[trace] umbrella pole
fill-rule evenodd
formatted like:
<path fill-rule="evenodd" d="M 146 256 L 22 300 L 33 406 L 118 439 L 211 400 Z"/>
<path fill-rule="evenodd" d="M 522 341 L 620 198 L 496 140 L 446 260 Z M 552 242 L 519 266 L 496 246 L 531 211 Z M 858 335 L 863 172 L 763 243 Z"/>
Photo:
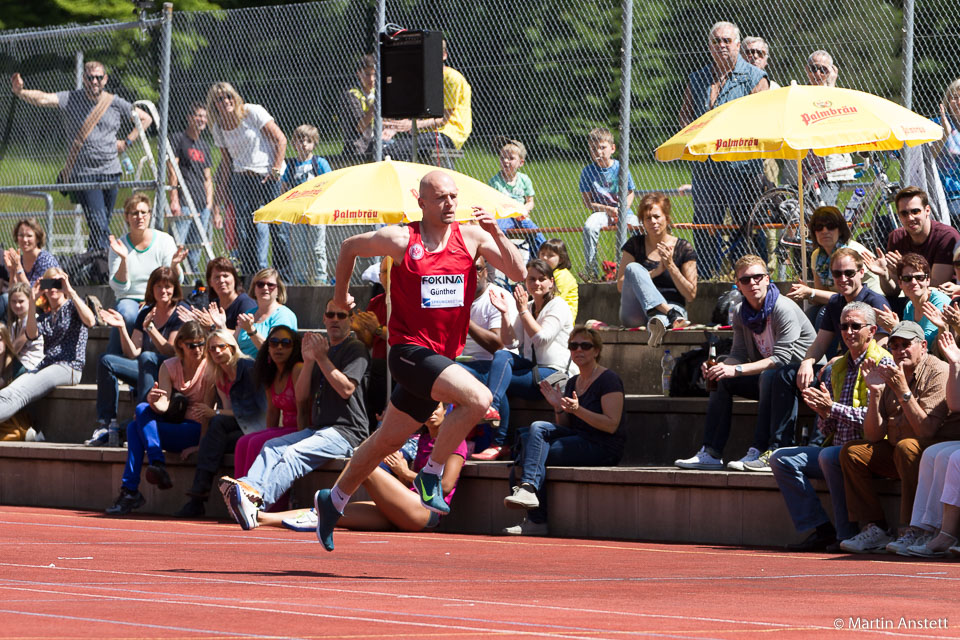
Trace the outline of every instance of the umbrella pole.
<path fill-rule="evenodd" d="M 387 261 L 386 282 L 384 285 L 385 292 L 386 314 L 387 325 L 389 328 L 389 322 L 392 310 L 392 306 L 390 292 L 390 271 L 392 267 L 392 257 L 386 256 L 381 259 Z M 391 375 L 388 365 L 386 368 L 386 401 L 385 408 L 389 404 L 391 393 Z M 389 362 L 390 345 L 388 340 L 386 347 L 387 362 Z"/>
<path fill-rule="evenodd" d="M 802 159 L 798 157 L 797 160 L 798 184 L 799 202 L 799 225 L 800 237 L 801 259 L 801 273 L 799 279 L 801 283 L 806 283 L 807 262 L 806 247 L 806 234 L 804 203 L 804 192 L 802 168 Z"/>

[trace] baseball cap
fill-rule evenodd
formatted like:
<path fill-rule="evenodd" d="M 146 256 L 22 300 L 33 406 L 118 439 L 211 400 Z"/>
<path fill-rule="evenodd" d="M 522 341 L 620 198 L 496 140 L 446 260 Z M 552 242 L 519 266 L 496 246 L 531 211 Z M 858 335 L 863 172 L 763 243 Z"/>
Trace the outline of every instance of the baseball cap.
<path fill-rule="evenodd" d="M 922 328 L 918 323 L 911 321 L 901 321 L 894 327 L 889 336 L 891 339 L 897 337 L 913 340 L 925 340 L 926 338 Z"/>

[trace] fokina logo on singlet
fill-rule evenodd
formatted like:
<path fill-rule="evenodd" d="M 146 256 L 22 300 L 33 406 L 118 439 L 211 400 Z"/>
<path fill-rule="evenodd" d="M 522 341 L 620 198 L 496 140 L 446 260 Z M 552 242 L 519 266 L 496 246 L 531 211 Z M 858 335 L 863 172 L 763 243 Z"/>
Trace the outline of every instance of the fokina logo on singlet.
<path fill-rule="evenodd" d="M 447 308 L 464 306 L 465 295 L 465 278 L 464 274 L 421 275 L 421 308 Z"/>
<path fill-rule="evenodd" d="M 414 244 L 409 247 L 409 254 L 412 260 L 420 260 L 424 255 L 424 247 L 420 244 Z"/>

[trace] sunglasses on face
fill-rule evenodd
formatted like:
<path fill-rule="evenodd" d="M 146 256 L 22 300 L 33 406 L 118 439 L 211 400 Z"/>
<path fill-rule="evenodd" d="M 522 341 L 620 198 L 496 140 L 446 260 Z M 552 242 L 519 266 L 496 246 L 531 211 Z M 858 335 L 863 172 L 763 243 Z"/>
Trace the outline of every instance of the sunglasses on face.
<path fill-rule="evenodd" d="M 221 343 L 217 343 L 209 345 L 209 350 L 213 352 L 218 353 L 229 348 L 229 345 Z"/>
<path fill-rule="evenodd" d="M 756 49 L 747 49 L 746 54 L 757 57 L 762 58 L 767 57 L 767 52 L 762 50 Z"/>
<path fill-rule="evenodd" d="M 348 313 L 340 311 L 326 311 L 324 314 L 325 318 L 329 319 L 333 319 L 335 318 L 341 320 L 346 319 L 349 315 Z"/>
<path fill-rule="evenodd" d="M 232 96 L 226 95 L 219 95 L 221 96 L 217 96 L 216 101 L 221 103 L 225 102 L 230 101 L 232 102 L 233 100 Z"/>
<path fill-rule="evenodd" d="M 866 324 L 850 322 L 851 323 L 842 323 L 839 325 L 842 331 L 852 330 L 853 331 L 859 331 L 865 327 L 872 326 Z"/>
<path fill-rule="evenodd" d="M 257 281 L 254 285 L 258 288 L 269 289 L 273 289 L 278 287 L 277 283 L 268 282 L 262 281 Z"/>
<path fill-rule="evenodd" d="M 199 349 L 204 347 L 206 343 L 202 342 L 183 342 L 183 346 L 189 349 Z"/>
<path fill-rule="evenodd" d="M 273 337 L 268 339 L 268 342 L 271 347 L 275 347 L 279 346 L 288 347 L 294 342 L 289 338 L 277 338 Z"/>
<path fill-rule="evenodd" d="M 829 68 L 825 66 L 821 65 L 811 65 L 809 68 L 811 72 L 816 73 L 822 74 L 826 74 L 829 72 Z"/>
<path fill-rule="evenodd" d="M 905 217 L 909 215 L 916 215 L 920 214 L 923 210 L 922 208 L 911 208 L 909 209 L 899 210 L 898 213 L 900 216 Z"/>
<path fill-rule="evenodd" d="M 570 351 L 581 350 L 586 351 L 591 349 L 595 347 L 592 342 L 586 341 L 579 342 L 575 341 L 568 342 L 568 348 Z"/>
<path fill-rule="evenodd" d="M 859 272 L 858 270 L 850 269 L 844 270 L 831 270 L 834 279 L 839 279 L 842 277 L 850 279 L 857 275 Z"/>
<path fill-rule="evenodd" d="M 762 280 L 769 275 L 765 273 L 759 273 L 755 274 L 751 274 L 742 276 L 738 279 L 738 283 L 745 286 L 751 283 L 758 283 L 762 281 Z"/>
<path fill-rule="evenodd" d="M 105 75 L 88 75 L 87 74 L 86 79 L 91 82 L 98 81 L 103 81 L 105 77 Z"/>
<path fill-rule="evenodd" d="M 919 283 L 923 282 L 927 280 L 929 276 L 928 274 L 918 273 L 920 274 L 905 274 L 900 276 L 900 280 L 905 283 L 909 283 L 915 280 Z"/>
<path fill-rule="evenodd" d="M 811 225 L 811 229 L 815 232 L 819 232 L 824 229 L 831 231 L 837 230 L 840 226 L 834 222 L 826 222 L 824 223 L 816 223 Z"/>

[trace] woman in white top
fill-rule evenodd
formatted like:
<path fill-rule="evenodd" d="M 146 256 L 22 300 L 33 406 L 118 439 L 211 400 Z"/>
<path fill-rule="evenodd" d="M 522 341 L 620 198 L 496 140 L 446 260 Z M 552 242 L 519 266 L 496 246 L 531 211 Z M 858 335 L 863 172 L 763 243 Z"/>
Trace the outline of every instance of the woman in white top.
<path fill-rule="evenodd" d="M 287 139 L 271 115 L 261 105 L 245 103 L 233 86 L 226 82 L 216 82 L 210 88 L 207 95 L 207 107 L 211 120 L 210 126 L 215 145 L 221 150 L 222 158 L 216 172 L 213 212 L 214 225 L 219 228 L 223 225 L 219 206 L 226 201 L 228 187 L 233 204 L 242 271 L 248 274 L 267 267 L 269 243 L 273 243 L 273 264 L 287 281 L 291 281 L 290 264 L 290 227 L 285 224 L 253 224 L 253 212 L 281 195 L 280 182 L 283 171 Z"/>
<path fill-rule="evenodd" d="M 149 197 L 140 191 L 132 195 L 124 202 L 124 214 L 129 233 L 120 238 L 109 235 L 109 283 L 117 300 L 116 309 L 123 317 L 128 333 L 132 331 L 141 306 L 146 296 L 147 284 L 151 275 L 158 267 L 167 266 L 171 268 L 178 279 L 183 279 L 180 264 L 188 254 L 184 247 L 178 247 L 172 236 L 160 230 L 151 228 L 151 206 Z M 120 333 L 115 328 L 111 330 L 107 353 L 118 355 L 123 354 Z"/>
<path fill-rule="evenodd" d="M 576 365 L 572 363 L 567 343 L 573 327 L 573 319 L 569 307 L 562 297 L 556 295 L 552 269 L 543 259 L 533 259 L 527 265 L 527 276 L 524 282 L 525 287 L 516 287 L 512 295 L 519 315 L 512 324 L 506 320 L 510 302 L 504 294 L 491 290 L 490 301 L 504 317 L 500 329 L 502 344 L 518 343 L 519 355 L 505 350 L 496 351 L 491 366 L 487 384 L 494 397 L 494 406 L 500 413 L 500 424 L 488 449 L 476 455 L 474 459 L 489 460 L 507 456 L 508 450 L 505 444 L 509 427 L 509 409 L 508 396 L 532 400 L 541 398 L 539 382 L 554 373 L 563 372 L 571 375 L 577 373 Z"/>

